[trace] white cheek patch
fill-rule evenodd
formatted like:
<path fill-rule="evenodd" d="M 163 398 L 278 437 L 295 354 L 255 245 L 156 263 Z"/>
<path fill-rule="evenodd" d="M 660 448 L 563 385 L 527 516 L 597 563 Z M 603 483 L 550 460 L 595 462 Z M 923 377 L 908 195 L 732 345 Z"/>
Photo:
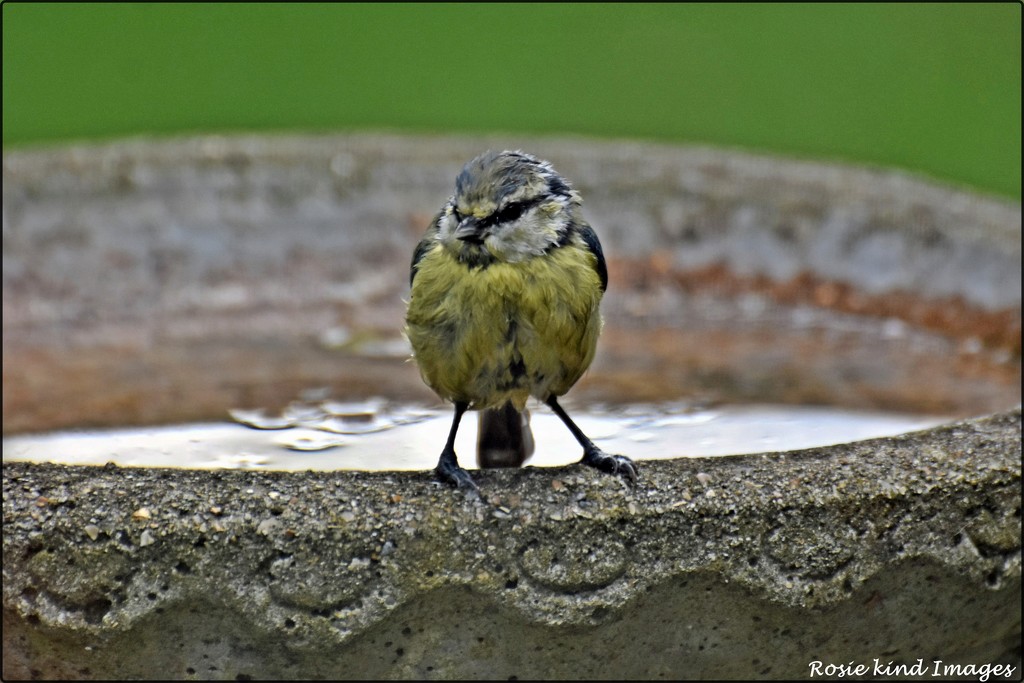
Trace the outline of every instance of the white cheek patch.
<path fill-rule="evenodd" d="M 452 214 L 448 213 L 440 218 L 438 222 L 438 239 L 443 243 L 449 243 L 455 240 L 453 233 L 459 225 Z"/>
<path fill-rule="evenodd" d="M 485 239 L 485 245 L 492 254 L 506 262 L 517 262 L 543 254 L 553 245 L 559 241 L 560 232 L 566 228 L 566 219 L 562 216 L 554 217 L 535 207 L 515 222 L 500 226 Z"/>

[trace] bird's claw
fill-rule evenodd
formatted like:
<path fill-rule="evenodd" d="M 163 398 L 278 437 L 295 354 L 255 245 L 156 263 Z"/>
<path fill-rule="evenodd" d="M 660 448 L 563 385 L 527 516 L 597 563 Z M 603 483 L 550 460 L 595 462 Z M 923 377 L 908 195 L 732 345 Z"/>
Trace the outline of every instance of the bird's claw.
<path fill-rule="evenodd" d="M 586 451 L 581 462 L 586 465 L 593 467 L 601 471 L 622 476 L 633 485 L 638 479 L 638 466 L 627 456 L 607 454 L 595 447 Z"/>
<path fill-rule="evenodd" d="M 435 471 L 437 478 L 444 483 L 448 484 L 454 488 L 473 493 L 480 494 L 479 488 L 466 470 L 458 466 L 452 467 L 446 467 L 439 464 Z"/>

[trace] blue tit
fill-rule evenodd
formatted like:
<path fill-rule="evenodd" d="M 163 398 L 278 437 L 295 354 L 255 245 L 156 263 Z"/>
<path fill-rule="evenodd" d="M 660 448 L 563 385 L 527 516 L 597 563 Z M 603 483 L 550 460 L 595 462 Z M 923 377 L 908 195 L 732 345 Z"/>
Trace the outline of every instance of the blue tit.
<path fill-rule="evenodd" d="M 458 463 L 454 444 L 460 420 L 467 409 L 481 410 L 478 461 L 481 466 L 519 466 L 532 452 L 533 442 L 525 406 L 530 395 L 549 405 L 585 450 L 581 463 L 636 481 L 638 468 L 627 456 L 605 454 L 581 431 L 558 403 L 591 365 L 602 323 L 598 307 L 607 284 L 606 265 L 598 237 L 581 215 L 581 196 L 548 163 L 522 152 L 485 153 L 467 163 L 457 177 L 454 191 L 415 249 L 411 269 L 411 291 L 406 314 L 406 332 L 424 382 L 442 398 L 454 403 L 454 418 L 435 472 L 440 480 L 458 488 L 477 490 L 471 477 Z"/>

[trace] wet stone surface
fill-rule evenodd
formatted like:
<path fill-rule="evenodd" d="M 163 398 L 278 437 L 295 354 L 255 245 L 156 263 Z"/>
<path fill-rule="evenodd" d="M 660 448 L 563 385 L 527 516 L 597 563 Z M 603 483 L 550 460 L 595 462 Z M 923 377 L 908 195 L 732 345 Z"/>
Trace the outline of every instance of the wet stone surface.
<path fill-rule="evenodd" d="M 428 473 L 197 471 L 4 463 L 4 677 L 140 678 L 331 677 L 801 677 L 811 661 L 940 658 L 947 662 L 1016 661 L 1020 636 L 1021 414 L 1019 410 L 903 436 L 787 453 L 645 462 L 637 487 L 580 467 L 485 471 L 476 477 L 488 500 L 471 499 L 434 482 Z"/>

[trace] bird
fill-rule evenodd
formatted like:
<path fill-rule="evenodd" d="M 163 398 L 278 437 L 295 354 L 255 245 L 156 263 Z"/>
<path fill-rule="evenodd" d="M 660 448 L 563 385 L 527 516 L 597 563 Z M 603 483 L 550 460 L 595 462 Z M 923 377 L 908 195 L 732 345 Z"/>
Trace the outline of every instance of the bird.
<path fill-rule="evenodd" d="M 604 453 L 580 429 L 557 401 L 583 376 L 593 360 L 602 324 L 599 306 L 609 280 L 600 239 L 581 214 L 582 196 L 547 162 L 523 151 L 487 151 L 466 163 L 455 179 L 455 189 L 415 248 L 412 259 L 405 331 L 424 382 L 443 399 L 454 403 L 454 413 L 449 434 L 434 471 L 438 479 L 458 489 L 480 491 L 468 472 L 459 465 L 454 444 L 460 422 L 466 410 L 479 410 L 478 463 L 481 467 L 518 466 L 533 452 L 533 441 L 526 404 L 531 395 L 551 408 L 583 448 L 581 463 L 635 482 L 639 469 L 629 457 Z"/>

